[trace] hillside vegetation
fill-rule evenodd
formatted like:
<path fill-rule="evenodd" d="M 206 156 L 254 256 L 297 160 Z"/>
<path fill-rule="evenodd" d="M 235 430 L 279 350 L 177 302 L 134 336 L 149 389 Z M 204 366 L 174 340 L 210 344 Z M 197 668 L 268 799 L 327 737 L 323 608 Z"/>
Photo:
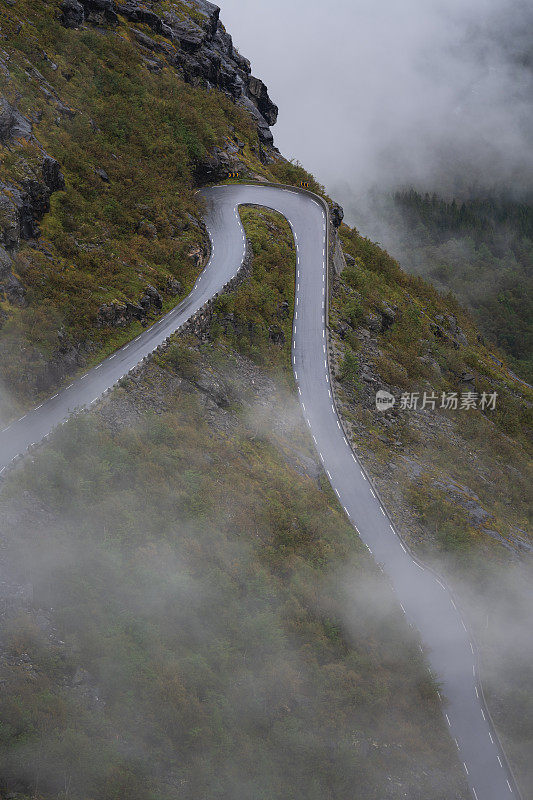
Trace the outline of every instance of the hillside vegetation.
<path fill-rule="evenodd" d="M 183 333 L 100 404 L 99 411 L 73 420 L 19 466 L 1 487 L 1 503 L 0 792 L 17 800 L 223 798 L 449 799 L 466 797 L 464 778 L 415 635 L 405 624 L 383 574 L 362 550 L 319 467 L 295 397 L 289 360 L 294 293 L 294 247 L 288 226 L 273 212 L 246 209 L 241 214 L 255 256 L 252 273 L 237 292 L 218 297 L 205 330 Z M 198 186 L 226 179 L 229 172 L 324 190 L 298 163 L 288 163 L 273 148 L 269 129 L 278 111 L 219 21 L 217 8 L 200 0 L 119 4 L 113 0 L 19 1 L 1 6 L 0 99 L 0 421 L 4 422 L 131 337 L 187 294 L 209 255 Z M 493 712 L 526 789 L 533 785 L 530 758 L 533 685 L 529 601 L 531 539 L 528 533 L 531 391 L 511 376 L 456 299 L 403 272 L 389 254 L 344 225 L 338 232 L 349 264 L 332 282 L 330 347 L 338 400 L 351 436 L 408 542 L 455 581 L 483 646 Z M 375 411 L 375 391 L 498 394 L 495 410 L 408 410 Z M 510 331 L 518 347 L 522 329 Z"/>
<path fill-rule="evenodd" d="M 529 626 L 533 597 L 530 586 L 533 549 L 531 530 L 532 487 L 531 462 L 531 423 L 533 392 L 495 362 L 490 344 L 480 336 L 473 320 L 451 294 L 443 295 L 418 277 L 407 275 L 383 249 L 343 225 L 339 233 L 349 265 L 333 282 L 330 316 L 330 343 L 338 402 L 355 448 L 366 465 L 405 539 L 424 560 L 432 563 L 454 585 L 483 649 L 483 667 L 493 712 L 510 755 L 519 772 L 526 796 L 533 785 L 529 753 L 533 739 L 533 656 Z M 375 399 L 377 390 L 390 392 L 396 404 L 386 412 L 377 410 Z M 443 407 L 443 397 L 457 397 L 457 406 Z M 482 403 L 494 395 L 494 407 Z"/>
<path fill-rule="evenodd" d="M 386 239 L 399 261 L 409 271 L 424 276 L 442 291 L 450 291 L 473 312 L 481 332 L 504 351 L 512 367 L 528 382 L 533 383 L 533 205 L 504 198 L 491 197 L 461 201 L 447 201 L 435 196 L 421 196 L 415 190 L 394 195 L 386 213 L 389 229 Z"/>
<path fill-rule="evenodd" d="M 256 256 L 252 275 L 234 295 L 222 297 L 212 319 L 213 340 L 202 341 L 191 332 L 173 338 L 171 346 L 116 390 L 96 412 L 68 423 L 39 453 L 9 478 L 1 497 L 2 558 L 14 585 L 32 586 L 32 596 L 15 592 L 1 618 L 4 646 L 0 656 L 2 676 L 9 691 L 2 692 L 1 790 L 20 798 L 216 798 L 271 799 L 419 797 L 466 798 L 465 782 L 414 632 L 407 627 L 385 579 L 358 540 L 318 464 L 295 397 L 272 380 L 284 359 L 284 345 L 267 337 L 281 301 L 287 319 L 292 319 L 293 258 L 288 251 L 286 224 L 268 212 L 245 211 L 247 230 Z M 267 271 L 269 278 L 261 298 L 253 290 Z"/>
<path fill-rule="evenodd" d="M 253 173 L 264 171 L 265 150 L 252 117 L 221 91 L 210 91 L 166 61 L 154 69 L 138 39 L 154 34 L 147 23 L 133 23 L 119 15 L 117 25 L 87 23 L 73 30 L 60 24 L 60 2 L 40 3 L 21 0 L 14 6 L 0 8 L 0 24 L 3 32 L 0 79 L 4 124 L 0 154 L 1 242 L 5 247 L 0 274 L 0 352 L 3 384 L 14 400 L 24 401 L 49 388 L 78 366 L 98 360 L 103 354 L 134 335 L 144 319 L 164 311 L 188 293 L 207 255 L 205 235 L 201 225 L 202 199 L 195 191 L 201 177 L 225 178 L 235 162 Z M 57 179 L 52 187 L 42 185 L 43 154 L 56 161 Z M 194 19 L 194 11 L 181 4 L 166 4 L 187 19 Z M 139 304 L 148 287 L 156 289 L 144 310 Z M 104 305 L 112 308 L 105 319 L 97 313 Z M 12 207 L 20 194 L 24 210 Z M 23 212 L 31 225 L 21 223 Z"/>

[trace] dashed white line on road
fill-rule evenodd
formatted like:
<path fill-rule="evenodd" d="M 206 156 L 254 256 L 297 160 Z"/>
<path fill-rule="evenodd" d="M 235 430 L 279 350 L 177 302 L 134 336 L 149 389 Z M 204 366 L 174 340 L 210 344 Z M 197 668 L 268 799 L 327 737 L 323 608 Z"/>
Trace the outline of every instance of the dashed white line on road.
<path fill-rule="evenodd" d="M 478 796 L 476 792 L 476 790 L 474 786 L 472 786 L 472 790 L 475 800 L 478 800 Z"/>
<path fill-rule="evenodd" d="M 490 731 L 489 732 L 489 737 L 492 744 L 494 744 L 494 741 Z"/>
<path fill-rule="evenodd" d="M 465 762 L 463 762 L 463 765 L 467 775 L 469 774 L 469 772 L 467 766 Z"/>
<path fill-rule="evenodd" d="M 451 727 L 451 724 L 448 716 L 447 713 L 445 715 L 448 725 Z"/>
<path fill-rule="evenodd" d="M 384 517 L 385 516 L 386 516 L 385 512 L 381 506 L 380 505 L 380 510 Z"/>
<path fill-rule="evenodd" d="M 512 793 L 513 791 L 510 784 L 509 780 L 507 778 L 506 782 L 508 786 L 510 792 Z"/>
<path fill-rule="evenodd" d="M 500 757 L 499 754 L 497 757 L 500 767 L 503 769 L 503 765 Z"/>

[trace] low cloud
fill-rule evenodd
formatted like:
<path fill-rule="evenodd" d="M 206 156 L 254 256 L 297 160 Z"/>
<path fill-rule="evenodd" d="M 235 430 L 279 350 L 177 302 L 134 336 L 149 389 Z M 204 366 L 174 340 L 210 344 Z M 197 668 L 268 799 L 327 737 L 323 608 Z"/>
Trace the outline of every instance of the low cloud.
<path fill-rule="evenodd" d="M 421 189 L 455 192 L 467 188 L 511 187 L 516 191 L 529 191 L 533 186 L 533 108 L 531 103 L 533 75 L 529 51 L 533 24 L 533 6 L 523 0 L 473 0 L 469 4 L 459 0 L 384 0 L 378 4 L 364 0 L 340 0 L 334 5 L 272 0 L 267 11 L 260 1 L 221 0 L 221 18 L 244 53 L 251 58 L 254 71 L 267 82 L 273 99 L 280 105 L 280 118 L 275 130 L 276 141 L 285 156 L 297 158 L 343 200 L 352 192 L 364 193 L 376 185 L 385 190 L 411 183 Z"/>

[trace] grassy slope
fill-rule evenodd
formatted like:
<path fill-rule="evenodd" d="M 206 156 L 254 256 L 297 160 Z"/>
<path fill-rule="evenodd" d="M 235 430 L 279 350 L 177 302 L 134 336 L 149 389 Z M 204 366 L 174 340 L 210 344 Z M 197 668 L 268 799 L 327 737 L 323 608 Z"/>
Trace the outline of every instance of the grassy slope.
<path fill-rule="evenodd" d="M 465 796 L 461 773 L 413 633 L 405 625 L 386 582 L 359 543 L 321 473 L 318 481 L 294 469 L 294 463 L 317 463 L 295 399 L 230 347 L 234 344 L 277 373 L 286 356 L 281 345 L 266 344 L 267 332 L 277 314 L 278 293 L 289 303 L 288 326 L 292 317 L 293 256 L 287 259 L 289 232 L 274 214 L 245 212 L 247 230 L 257 254 L 252 277 L 222 306 L 257 326 L 250 338 L 224 334 L 215 318 L 216 344 L 199 345 L 192 336 L 179 339 L 135 381 L 126 381 L 97 413 L 73 421 L 11 479 L 3 494 L 3 555 L 15 577 L 33 583 L 34 607 L 5 614 L 1 622 L 6 643 L 0 662 L 9 691 L 2 693 L 1 767 L 3 786 L 37 798 L 73 797 L 192 798 L 372 798 Z M 260 301 L 253 287 L 266 276 L 268 288 Z M 209 397 L 225 397 L 220 406 Z M 7 524 L 17 514 L 18 527 Z"/>
<path fill-rule="evenodd" d="M 395 261 L 379 247 L 343 226 L 341 236 L 345 252 L 357 260 L 335 280 L 330 315 L 338 394 L 356 448 L 365 461 L 407 541 L 425 558 L 446 572 L 462 596 L 484 652 L 484 665 L 493 713 L 519 772 L 526 795 L 533 784 L 529 755 L 532 740 L 533 682 L 531 640 L 529 635 L 531 564 L 531 410 L 532 392 L 495 365 L 486 347 L 479 342 L 474 322 L 451 296 L 443 296 L 422 280 L 402 273 Z M 375 410 L 374 395 L 378 388 L 389 389 L 398 399 L 402 392 L 467 392 L 498 392 L 496 411 L 454 411 L 404 412 L 388 418 Z M 437 315 L 455 314 L 469 344 L 456 348 L 452 342 L 436 337 L 430 326 Z M 387 331 L 368 334 L 368 327 L 385 302 L 396 309 L 396 321 Z M 482 523 L 468 512 L 470 493 L 475 494 L 475 506 L 487 515 Z M 529 543 L 530 551 L 516 551 L 516 534 Z M 363 378 L 364 366 L 370 366 L 375 382 L 369 385 Z M 461 383 L 461 375 L 467 371 L 473 375 L 472 384 Z M 337 331 L 346 326 L 342 340 Z"/>
<path fill-rule="evenodd" d="M 493 197 L 463 202 L 449 202 L 437 197 L 422 196 L 411 190 L 392 197 L 389 217 L 399 237 L 397 258 L 412 272 L 425 275 L 440 289 L 449 290 L 473 311 L 480 328 L 507 353 L 514 368 L 531 384 L 533 377 L 533 344 L 532 339 L 533 317 L 533 205 Z"/>
<path fill-rule="evenodd" d="M 247 117 L 219 92 L 210 92 L 185 84 L 171 67 L 153 75 L 144 65 L 129 25 L 121 24 L 116 31 L 89 28 L 81 31 L 64 29 L 57 20 L 58 3 L 37 3 L 21 0 L 14 8 L 0 11 L 4 49 L 9 55 L 10 79 L 0 76 L 0 91 L 16 103 L 21 112 L 41 119 L 34 126 L 34 135 L 61 166 L 66 179 L 66 190 L 53 194 L 51 210 L 40 225 L 42 232 L 37 248 L 22 244 L 15 269 L 28 290 L 29 307 L 25 310 L 2 304 L 9 318 L 0 333 L 4 383 L 22 398 L 35 391 L 43 361 L 51 357 L 58 345 L 57 332 L 61 325 L 73 342 L 88 342 L 93 361 L 134 333 L 134 325 L 123 331 L 95 327 L 97 308 L 106 301 L 138 300 L 148 282 L 162 290 L 169 276 L 179 278 L 185 295 L 192 286 L 199 267 L 189 253 L 203 243 L 203 234 L 188 215 L 201 216 L 202 203 L 194 188 L 193 165 L 216 145 L 224 146 L 227 136 L 234 135 L 246 144 L 243 157 L 252 170 L 263 169 L 250 149 L 258 145 L 257 134 Z M 37 147 L 15 144 L 1 148 L 0 178 L 18 179 L 17 166 L 23 153 L 30 165 L 39 163 Z M 63 104 L 76 112 L 72 118 L 57 111 L 56 104 L 47 99 L 32 69 L 37 69 L 58 94 Z M 94 171 L 102 167 L 111 179 L 106 184 Z"/>

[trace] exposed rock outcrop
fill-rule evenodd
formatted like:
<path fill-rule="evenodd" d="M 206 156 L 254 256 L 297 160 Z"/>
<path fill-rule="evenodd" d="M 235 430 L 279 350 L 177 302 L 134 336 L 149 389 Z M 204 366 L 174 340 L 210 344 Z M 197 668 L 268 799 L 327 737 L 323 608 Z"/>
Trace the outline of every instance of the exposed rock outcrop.
<path fill-rule="evenodd" d="M 335 228 L 339 228 L 344 218 L 344 211 L 342 207 L 337 203 L 333 203 L 330 208 L 330 215 L 332 223 Z"/>
<path fill-rule="evenodd" d="M 21 114 L 2 96 L 0 99 L 0 144 L 6 144 L 9 140 L 16 139 L 29 139 L 31 135 L 31 123 Z"/>
<path fill-rule="evenodd" d="M 53 192 L 64 188 L 65 184 L 59 163 L 48 155 L 33 135 L 31 121 L 20 113 L 5 97 L 0 97 L 0 145 L 16 148 L 21 141 L 33 144 L 37 155 L 37 164 L 29 162 L 24 155 L 20 156 L 18 164 L 19 172 L 26 177 L 8 183 L 0 182 L 0 297 L 18 306 L 25 304 L 25 289 L 16 276 L 12 273 L 13 258 L 22 240 L 37 239 L 40 234 L 38 223 L 50 207 L 50 197 Z"/>
<path fill-rule="evenodd" d="M 126 301 L 122 302 L 116 301 L 102 305 L 98 311 L 97 322 L 98 326 L 117 327 L 123 327 L 127 325 L 133 320 L 137 320 L 145 325 L 152 310 L 159 313 L 163 306 L 163 298 L 160 292 L 152 285 L 147 285 L 145 291 L 138 302 Z M 170 277 L 165 288 L 170 294 L 175 295 L 181 293 L 181 283 Z"/>
<path fill-rule="evenodd" d="M 453 345 L 457 348 L 461 346 L 468 346 L 468 341 L 466 336 L 458 324 L 457 318 L 453 315 L 450 314 L 446 315 L 435 315 L 436 322 L 431 324 L 432 331 L 436 337 L 451 341 Z"/>
<path fill-rule="evenodd" d="M 140 30 L 134 30 L 135 37 L 140 47 L 148 53 L 147 66 L 153 70 L 160 69 L 163 63 L 170 64 L 178 70 L 186 81 L 193 84 L 217 88 L 250 113 L 257 127 L 260 138 L 267 145 L 273 145 L 273 137 L 270 128 L 277 122 L 278 108 L 269 97 L 267 88 L 262 81 L 251 74 L 250 62 L 237 51 L 233 44 L 232 38 L 219 20 L 220 8 L 206 0 L 183 0 L 181 5 L 190 8 L 190 15 L 176 8 L 162 13 L 154 10 L 158 5 L 152 1 L 128 0 L 123 3 L 107 0 L 64 0 L 61 6 L 61 21 L 64 26 L 77 29 L 85 22 L 101 24 L 114 24 L 122 17 L 135 24 L 148 26 L 157 39 Z"/>

